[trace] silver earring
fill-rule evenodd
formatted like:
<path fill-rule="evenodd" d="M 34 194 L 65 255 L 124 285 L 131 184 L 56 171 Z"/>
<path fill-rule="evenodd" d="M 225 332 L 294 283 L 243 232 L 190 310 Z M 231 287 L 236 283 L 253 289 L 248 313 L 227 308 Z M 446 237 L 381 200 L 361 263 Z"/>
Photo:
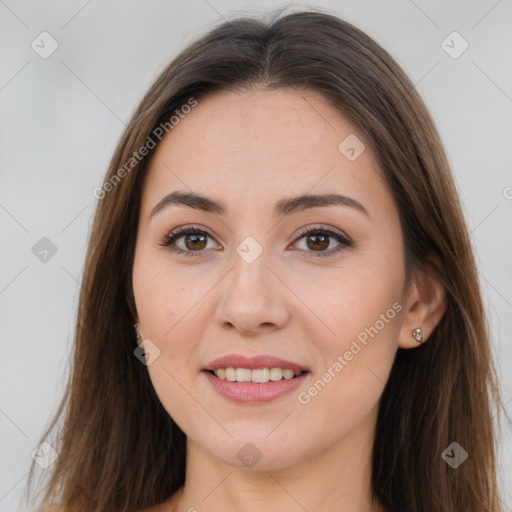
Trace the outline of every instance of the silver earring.
<path fill-rule="evenodd" d="M 139 340 L 141 339 L 141 337 L 140 333 L 137 332 L 137 328 L 138 324 L 134 323 L 136 324 L 133 325 L 135 330 L 136 330 L 136 339 Z"/>
<path fill-rule="evenodd" d="M 417 328 L 413 330 L 412 329 L 412 333 L 417 342 L 421 343 L 422 341 L 422 332 L 421 328 Z"/>

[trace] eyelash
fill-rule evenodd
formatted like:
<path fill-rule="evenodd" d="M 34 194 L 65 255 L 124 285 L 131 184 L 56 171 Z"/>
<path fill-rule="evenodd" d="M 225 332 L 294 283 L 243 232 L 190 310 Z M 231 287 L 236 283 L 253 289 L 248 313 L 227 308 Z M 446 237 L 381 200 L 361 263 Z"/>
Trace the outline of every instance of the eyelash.
<path fill-rule="evenodd" d="M 305 251 L 313 254 L 313 257 L 330 257 L 345 249 L 353 246 L 353 242 L 347 237 L 335 230 L 329 227 L 316 227 L 312 228 L 309 227 L 300 229 L 297 235 L 297 241 L 309 235 L 323 235 L 334 238 L 340 243 L 336 248 L 326 251 Z M 206 231 L 194 226 L 187 226 L 178 228 L 164 237 L 163 241 L 160 245 L 168 248 L 176 254 L 183 254 L 188 257 L 200 257 L 205 251 L 188 251 L 170 249 L 170 246 L 177 240 L 188 234 L 203 234 L 212 238 Z"/>

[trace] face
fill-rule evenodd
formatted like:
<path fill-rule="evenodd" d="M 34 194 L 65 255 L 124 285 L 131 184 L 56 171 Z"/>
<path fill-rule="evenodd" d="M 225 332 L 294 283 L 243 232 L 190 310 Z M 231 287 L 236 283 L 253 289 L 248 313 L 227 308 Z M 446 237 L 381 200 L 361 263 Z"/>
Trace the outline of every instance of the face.
<path fill-rule="evenodd" d="M 284 468 L 344 444 L 366 425 L 375 423 L 377 407 L 398 347 L 404 280 L 403 242 L 398 212 L 378 170 L 376 160 L 362 134 L 318 94 L 305 90 L 282 89 L 277 91 L 221 92 L 202 99 L 160 143 L 152 159 L 144 182 L 133 271 L 133 286 L 138 322 L 146 348 L 152 353 L 147 367 L 154 389 L 165 408 L 195 446 L 217 461 L 243 467 L 245 454 L 256 456 L 259 468 Z M 160 201 L 170 193 L 201 195 L 219 204 L 213 208 L 208 201 Z M 222 367 L 246 368 L 226 371 L 224 377 L 255 380 L 280 379 L 264 383 L 223 381 Z M 290 372 L 264 368 L 280 368 L 303 372 L 289 380 Z M 319 196 L 309 200 L 289 200 L 304 195 Z M 211 362 L 226 355 L 228 359 L 217 364 Z M 210 372 L 221 367 L 219 377 Z"/>

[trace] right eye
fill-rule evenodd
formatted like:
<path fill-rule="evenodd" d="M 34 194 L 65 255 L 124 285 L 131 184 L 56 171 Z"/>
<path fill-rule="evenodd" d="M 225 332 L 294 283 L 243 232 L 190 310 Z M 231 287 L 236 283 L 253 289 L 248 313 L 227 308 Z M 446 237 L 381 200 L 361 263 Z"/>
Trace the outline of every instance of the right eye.
<path fill-rule="evenodd" d="M 193 226 L 188 226 L 186 227 L 181 227 L 166 235 L 161 245 L 169 248 L 173 252 L 177 254 L 183 254 L 187 256 L 197 256 L 207 248 L 207 238 L 211 236 L 205 231 Z M 178 241 L 182 241 L 183 238 L 183 245 L 180 247 L 177 243 Z M 173 245 L 177 246 L 180 250 L 170 247 Z"/>

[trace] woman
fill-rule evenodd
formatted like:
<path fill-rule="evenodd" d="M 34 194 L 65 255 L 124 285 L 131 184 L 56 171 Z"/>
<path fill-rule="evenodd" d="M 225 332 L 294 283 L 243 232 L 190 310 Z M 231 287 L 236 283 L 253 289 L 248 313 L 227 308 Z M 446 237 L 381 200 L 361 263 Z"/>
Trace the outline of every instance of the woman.
<path fill-rule="evenodd" d="M 143 98 L 118 145 L 103 185 L 94 192 L 98 202 L 82 283 L 72 375 L 59 410 L 43 440 L 62 417 L 54 462 L 42 505 L 56 503 L 62 512 L 265 510 L 431 512 L 501 510 L 497 496 L 492 407 L 499 399 L 472 249 L 445 153 L 428 110 L 406 75 L 388 53 L 358 28 L 326 12 L 314 10 L 285 14 L 278 11 L 269 22 L 244 17 L 224 23 L 186 49 L 168 66 Z"/>

